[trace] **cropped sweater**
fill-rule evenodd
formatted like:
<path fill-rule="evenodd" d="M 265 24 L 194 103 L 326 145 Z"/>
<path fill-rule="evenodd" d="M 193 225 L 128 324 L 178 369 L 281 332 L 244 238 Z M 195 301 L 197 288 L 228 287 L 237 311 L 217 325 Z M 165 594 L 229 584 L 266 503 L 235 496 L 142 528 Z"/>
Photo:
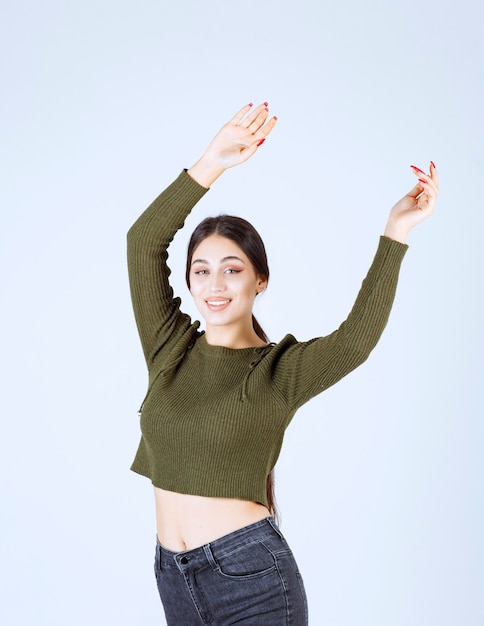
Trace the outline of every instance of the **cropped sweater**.
<path fill-rule="evenodd" d="M 149 375 L 148 390 L 141 409 L 141 439 L 131 470 L 150 478 L 155 486 L 178 493 L 241 499 L 267 504 L 266 479 L 278 459 L 285 431 L 297 409 L 306 402 L 338 381 L 366 360 L 385 327 L 394 298 L 400 265 L 408 246 L 381 236 L 375 257 L 349 316 L 333 334 L 300 343 L 289 333 L 278 343 L 261 347 L 234 349 L 208 344 L 199 323 L 180 311 L 180 299 L 174 296 L 170 285 L 167 248 L 193 207 L 207 190 L 197 183 L 184 171 L 148 208 L 131 227 L 128 234 L 128 266 L 133 307 Z"/>

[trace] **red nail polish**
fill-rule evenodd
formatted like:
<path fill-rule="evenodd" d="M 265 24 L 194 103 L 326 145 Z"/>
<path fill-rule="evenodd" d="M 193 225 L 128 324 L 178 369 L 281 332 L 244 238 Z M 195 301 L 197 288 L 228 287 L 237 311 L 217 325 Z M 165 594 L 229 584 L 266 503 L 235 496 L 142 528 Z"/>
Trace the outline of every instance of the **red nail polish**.
<path fill-rule="evenodd" d="M 251 103 L 248 104 L 249 107 L 252 107 L 253 105 L 252 101 Z"/>
<path fill-rule="evenodd" d="M 266 106 L 268 106 L 268 102 L 264 102 L 264 104 L 263 102 L 264 106 L 268 107 Z"/>
<path fill-rule="evenodd" d="M 273 116 L 273 119 L 277 121 L 278 119 L 278 117 L 277 116 Z"/>
<path fill-rule="evenodd" d="M 425 172 L 419 168 L 413 165 L 410 166 L 410 167 L 415 170 L 419 172 L 424 174 Z"/>
<path fill-rule="evenodd" d="M 436 168 L 436 166 L 433 161 L 430 161 L 431 165 L 435 170 Z"/>
<path fill-rule="evenodd" d="M 265 141 L 265 138 L 261 139 L 257 144 L 257 147 L 261 146 Z"/>
<path fill-rule="evenodd" d="M 427 181 L 424 180 L 419 178 L 419 180 L 418 178 L 419 182 L 424 183 L 422 184 L 427 184 Z"/>

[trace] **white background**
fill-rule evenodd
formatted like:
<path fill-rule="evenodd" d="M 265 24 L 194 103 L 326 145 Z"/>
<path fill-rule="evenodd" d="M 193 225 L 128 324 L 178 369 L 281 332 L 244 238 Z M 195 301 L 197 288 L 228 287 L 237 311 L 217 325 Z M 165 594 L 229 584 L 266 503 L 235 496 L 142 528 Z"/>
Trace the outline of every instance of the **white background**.
<path fill-rule="evenodd" d="M 484 624 L 484 440 L 482 387 L 484 343 L 482 291 L 484 53 L 482 4 L 476 0 L 409 2 L 228 1 L 20 0 L 5 5 L 0 22 L 1 70 L 1 351 L 2 355 L 0 621 L 4 626 L 159 625 L 164 623 L 152 571 L 155 531 L 150 482 L 128 471 L 140 437 L 137 410 L 146 388 L 146 374 L 129 301 L 125 256 L 125 233 L 137 216 L 182 169 L 191 165 L 219 127 L 247 102 L 268 100 L 280 123 L 251 162 L 226 174 L 200 203 L 170 250 L 174 285 L 189 313 L 193 311 L 183 281 L 184 249 L 191 230 L 205 215 L 229 212 L 251 220 L 265 239 L 272 270 L 270 287 L 259 303 L 257 315 L 273 341 L 292 331 L 300 340 L 331 332 L 346 317 L 373 255 L 389 209 L 415 183 L 409 164 L 426 168 L 432 158 L 440 169 L 441 195 L 435 216 L 412 233 L 390 322 L 378 347 L 364 366 L 301 409 L 289 428 L 276 475 L 284 531 L 296 555 L 306 583 L 312 626 L 476 626 Z"/>

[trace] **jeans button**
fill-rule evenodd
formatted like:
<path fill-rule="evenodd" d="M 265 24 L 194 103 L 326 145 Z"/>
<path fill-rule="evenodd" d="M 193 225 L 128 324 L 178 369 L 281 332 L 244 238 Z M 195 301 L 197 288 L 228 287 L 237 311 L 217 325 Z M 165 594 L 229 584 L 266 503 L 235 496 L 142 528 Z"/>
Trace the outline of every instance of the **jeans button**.
<path fill-rule="evenodd" d="M 188 558 L 184 556 L 182 558 L 181 556 L 180 563 L 184 565 L 188 563 Z"/>

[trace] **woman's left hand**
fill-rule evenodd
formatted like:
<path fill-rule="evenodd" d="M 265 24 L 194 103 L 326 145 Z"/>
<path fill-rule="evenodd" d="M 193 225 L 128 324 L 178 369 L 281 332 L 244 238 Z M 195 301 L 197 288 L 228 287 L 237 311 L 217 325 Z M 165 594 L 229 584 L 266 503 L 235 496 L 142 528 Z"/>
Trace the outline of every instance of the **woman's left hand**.
<path fill-rule="evenodd" d="M 419 179 L 417 185 L 411 190 L 398 202 L 394 206 L 391 210 L 384 234 L 390 238 L 405 243 L 409 231 L 414 227 L 432 214 L 437 200 L 439 186 L 437 170 L 433 162 L 431 162 L 429 175 L 415 166 L 411 166 L 412 171 Z"/>

